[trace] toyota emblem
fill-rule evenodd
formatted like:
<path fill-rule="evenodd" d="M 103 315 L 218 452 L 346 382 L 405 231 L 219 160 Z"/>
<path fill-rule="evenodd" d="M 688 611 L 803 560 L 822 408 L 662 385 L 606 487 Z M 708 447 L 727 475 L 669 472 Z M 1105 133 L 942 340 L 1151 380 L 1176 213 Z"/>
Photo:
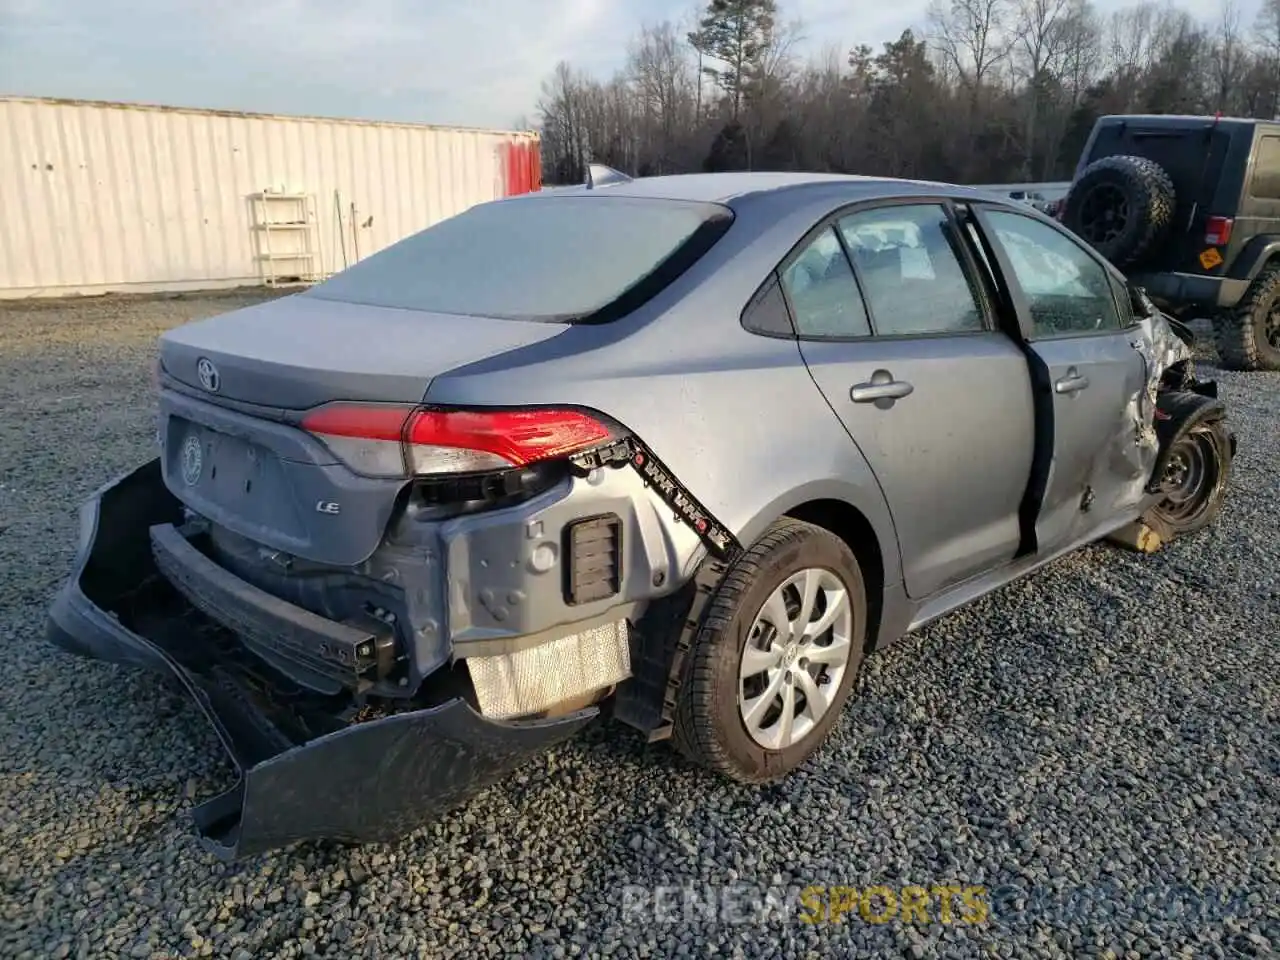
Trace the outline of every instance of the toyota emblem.
<path fill-rule="evenodd" d="M 220 375 L 215 365 L 207 358 L 201 357 L 197 362 L 196 368 L 201 387 L 210 392 L 217 392 L 220 387 Z"/>

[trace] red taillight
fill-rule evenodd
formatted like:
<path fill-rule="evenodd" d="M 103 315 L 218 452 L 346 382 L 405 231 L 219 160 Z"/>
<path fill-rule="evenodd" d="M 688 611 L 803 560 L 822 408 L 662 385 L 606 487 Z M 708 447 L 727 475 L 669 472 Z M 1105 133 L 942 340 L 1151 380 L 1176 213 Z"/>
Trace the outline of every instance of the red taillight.
<path fill-rule="evenodd" d="M 565 456 L 609 442 L 615 436 L 609 427 L 587 414 L 573 410 L 542 408 L 485 411 L 469 410 L 425 410 L 405 405 L 353 404 L 328 404 L 303 417 L 302 428 L 322 439 L 330 449 L 356 471 L 371 476 L 425 475 L 509 469 Z"/>
<path fill-rule="evenodd" d="M 428 446 L 469 450 L 499 457 L 512 466 L 521 466 L 537 461 L 557 458 L 604 443 L 610 439 L 611 431 L 596 419 L 577 411 L 532 409 L 492 412 L 462 411 L 421 411 L 411 418 L 408 441 L 411 446 Z"/>
<path fill-rule="evenodd" d="M 407 419 L 413 411 L 412 407 L 365 404 L 337 404 L 318 408 L 305 416 L 302 422 L 303 429 L 314 434 L 335 437 L 400 442 L 403 437 Z"/>
<path fill-rule="evenodd" d="M 1229 243 L 1233 226 L 1233 218 L 1213 216 L 1207 219 L 1206 224 L 1205 243 L 1212 246 L 1221 246 Z"/>

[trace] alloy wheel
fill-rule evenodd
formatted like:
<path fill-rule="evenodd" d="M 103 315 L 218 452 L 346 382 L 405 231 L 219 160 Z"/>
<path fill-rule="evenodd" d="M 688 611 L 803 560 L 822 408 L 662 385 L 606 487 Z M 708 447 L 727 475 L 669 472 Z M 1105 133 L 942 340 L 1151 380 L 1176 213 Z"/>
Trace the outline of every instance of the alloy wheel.
<path fill-rule="evenodd" d="M 814 729 L 828 711 L 850 660 L 854 621 L 848 590 L 832 571 L 820 568 L 807 568 L 790 576 L 772 591 L 755 618 L 742 653 L 739 674 L 739 712 L 746 731 L 756 743 L 770 750 L 784 750 L 799 742 Z"/>

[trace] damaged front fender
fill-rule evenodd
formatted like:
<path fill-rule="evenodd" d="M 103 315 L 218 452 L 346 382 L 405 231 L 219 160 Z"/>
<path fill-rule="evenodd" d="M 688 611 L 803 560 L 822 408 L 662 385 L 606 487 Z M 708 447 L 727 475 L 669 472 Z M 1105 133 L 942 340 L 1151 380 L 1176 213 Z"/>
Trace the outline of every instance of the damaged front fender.
<path fill-rule="evenodd" d="M 1149 477 L 1159 451 L 1159 439 L 1155 430 L 1159 394 L 1171 373 L 1179 371 L 1181 381 L 1193 376 L 1192 342 L 1184 338 L 1191 333 L 1184 327 L 1176 332 L 1169 319 L 1157 311 L 1144 318 L 1139 329 L 1141 334 L 1131 343 L 1143 360 L 1145 368 L 1144 389 L 1130 401 L 1130 413 L 1136 428 L 1139 458 Z"/>
<path fill-rule="evenodd" d="M 1129 288 L 1137 320 L 1129 344 L 1141 359 L 1143 375 L 1137 389 L 1131 394 L 1118 421 L 1118 443 L 1112 444 L 1114 469 L 1129 478 L 1116 501 L 1117 509 L 1145 511 L 1155 503 L 1159 503 L 1170 452 L 1187 417 L 1226 419 L 1226 408 L 1217 398 L 1217 383 L 1197 379 L 1194 355 L 1195 335 L 1189 327 L 1158 310 L 1138 287 Z M 1235 453 L 1235 436 L 1227 431 L 1227 459 Z M 1140 528 L 1146 520 L 1134 520 Z M 1161 536 L 1171 535 L 1172 531 L 1165 530 Z"/>
<path fill-rule="evenodd" d="M 373 719 L 335 719 L 326 730 L 279 723 L 250 671 L 238 671 L 235 662 L 209 655 L 190 612 L 156 570 L 149 537 L 150 527 L 181 521 L 182 508 L 165 488 L 155 459 L 101 489 L 82 509 L 80 549 L 73 572 L 51 607 L 47 636 L 56 646 L 82 656 L 152 669 L 174 682 L 204 713 L 233 762 L 239 780 L 232 789 L 197 806 L 192 813 L 202 845 L 223 860 L 239 859 L 307 840 L 390 842 L 427 823 L 539 753 L 579 732 L 598 713 L 594 706 L 556 719 L 505 722 L 485 719 L 461 698 L 418 708 L 411 704 Z"/>
<path fill-rule="evenodd" d="M 1135 477 L 1126 501 L 1146 503 L 1142 516 L 1108 537 L 1113 541 L 1144 552 L 1153 552 L 1174 536 L 1199 529 L 1218 513 L 1237 445 L 1235 434 L 1226 427 L 1227 407 L 1218 397 L 1217 383 L 1197 378 L 1193 350 L 1196 338 L 1189 327 L 1157 310 L 1139 288 L 1130 288 L 1134 307 L 1140 318 L 1137 335 L 1130 343 L 1144 362 L 1144 386 L 1132 396 L 1125 410 L 1126 431 L 1132 439 L 1122 445 Z M 1201 446 L 1193 453 L 1204 469 L 1186 474 L 1196 480 L 1191 489 L 1169 480 L 1171 460 L 1188 455 L 1188 443 Z M 1189 437 L 1192 431 L 1198 431 L 1196 440 Z"/>
<path fill-rule="evenodd" d="M 1184 391 L 1162 393 L 1157 401 L 1153 425 L 1158 447 L 1158 452 L 1152 467 L 1148 488 L 1153 494 L 1158 492 L 1176 440 L 1197 424 L 1212 420 L 1224 420 L 1227 415 L 1226 404 L 1217 396 L 1216 385 L 1211 382 L 1207 384 L 1192 384 Z M 1228 431 L 1229 453 L 1233 459 L 1237 450 L 1236 433 Z"/>

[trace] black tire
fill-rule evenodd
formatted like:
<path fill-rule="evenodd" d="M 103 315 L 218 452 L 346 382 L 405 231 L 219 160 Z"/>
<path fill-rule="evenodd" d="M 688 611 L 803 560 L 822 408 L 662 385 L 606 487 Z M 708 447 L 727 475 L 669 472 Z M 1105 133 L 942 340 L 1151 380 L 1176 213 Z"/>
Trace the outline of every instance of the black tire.
<path fill-rule="evenodd" d="M 762 783 L 781 778 L 808 759 L 819 747 L 840 715 L 861 669 L 866 639 L 866 589 L 859 565 L 845 542 L 821 527 L 786 518 L 776 521 L 732 566 L 710 601 L 706 618 L 687 656 L 676 711 L 673 735 L 674 745 L 691 760 L 730 779 L 746 783 Z M 829 707 L 810 732 L 786 750 L 771 750 L 760 745 L 749 735 L 738 706 L 739 670 L 748 634 L 763 604 L 787 578 L 807 568 L 823 568 L 835 574 L 847 592 L 853 616 L 850 656 Z"/>
<path fill-rule="evenodd" d="M 1178 483 L 1166 498 L 1148 511 L 1142 520 L 1166 541 L 1196 533 L 1214 522 L 1223 507 L 1232 467 L 1231 441 L 1222 413 L 1212 413 L 1177 429 L 1170 439 L 1164 464 L 1162 481 L 1167 483 L 1185 477 L 1186 483 Z M 1161 399 L 1160 407 L 1175 422 L 1184 421 L 1191 412 L 1204 403 L 1204 398 L 1192 393 L 1173 393 Z"/>
<path fill-rule="evenodd" d="M 1221 364 L 1225 369 L 1251 371 L 1280 371 L 1280 265 L 1268 265 L 1255 279 L 1234 309 L 1222 312 L 1214 317 L 1215 341 Z"/>
<path fill-rule="evenodd" d="M 1120 269 L 1137 263 L 1165 237 L 1172 223 L 1176 204 L 1174 185 L 1170 177 L 1158 163 L 1142 157 L 1119 155 L 1102 158 L 1087 166 L 1071 188 L 1063 203 L 1061 222 Z"/>

